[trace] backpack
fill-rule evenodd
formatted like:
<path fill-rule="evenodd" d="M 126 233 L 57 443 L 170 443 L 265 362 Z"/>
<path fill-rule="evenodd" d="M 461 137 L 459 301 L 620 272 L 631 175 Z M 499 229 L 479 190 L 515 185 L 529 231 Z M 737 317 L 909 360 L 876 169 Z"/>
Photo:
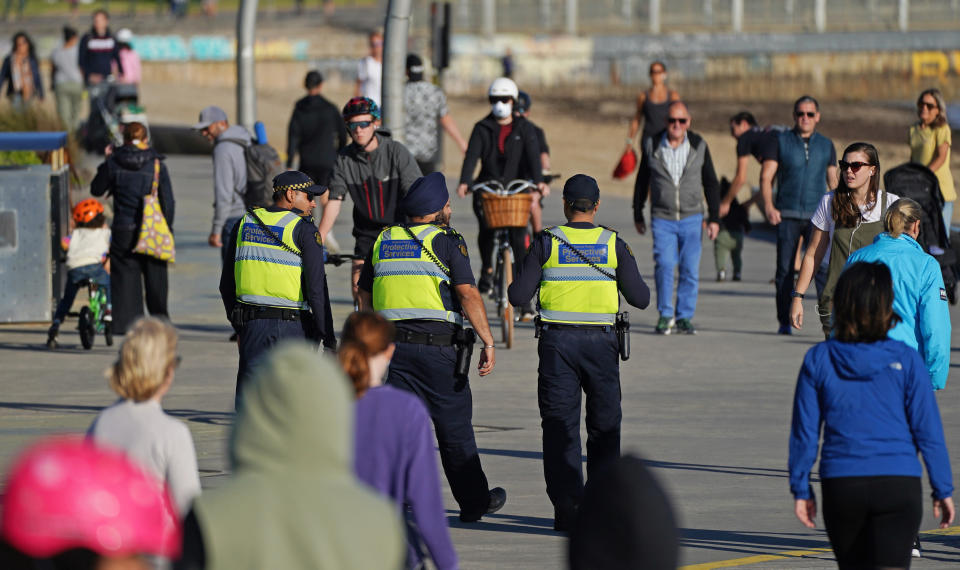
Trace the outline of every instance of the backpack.
<path fill-rule="evenodd" d="M 249 144 L 240 139 L 225 138 L 217 142 L 229 142 L 243 146 L 246 165 L 247 185 L 243 198 L 245 206 L 249 208 L 265 207 L 273 205 L 273 190 L 272 181 L 274 177 L 285 170 L 284 166 L 277 151 L 270 145 L 265 143 L 261 144 L 255 141 Z"/>

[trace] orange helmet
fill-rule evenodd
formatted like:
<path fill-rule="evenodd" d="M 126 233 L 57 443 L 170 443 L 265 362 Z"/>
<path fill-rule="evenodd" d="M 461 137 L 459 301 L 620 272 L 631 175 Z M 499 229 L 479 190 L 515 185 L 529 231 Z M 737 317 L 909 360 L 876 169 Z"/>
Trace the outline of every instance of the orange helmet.
<path fill-rule="evenodd" d="M 76 204 L 73 210 L 73 218 L 76 223 L 87 223 L 94 219 L 96 216 L 104 212 L 104 208 L 97 199 L 89 198 L 83 200 Z"/>

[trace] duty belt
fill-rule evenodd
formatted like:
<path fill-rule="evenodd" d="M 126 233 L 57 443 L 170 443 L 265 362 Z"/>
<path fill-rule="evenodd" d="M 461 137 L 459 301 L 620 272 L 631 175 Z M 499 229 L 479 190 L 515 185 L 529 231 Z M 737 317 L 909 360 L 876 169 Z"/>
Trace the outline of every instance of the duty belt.
<path fill-rule="evenodd" d="M 288 321 L 298 321 L 306 317 L 309 313 L 309 311 L 294 309 L 288 309 L 276 307 L 255 306 L 244 304 L 238 304 L 241 319 L 245 322 L 251 320 L 272 319 L 276 319 Z"/>
<path fill-rule="evenodd" d="M 402 330 L 397 330 L 395 341 L 397 342 L 435 346 L 451 346 L 455 344 L 456 334 L 442 334 L 418 333 Z"/>
<path fill-rule="evenodd" d="M 577 330 L 586 332 L 593 331 L 597 331 L 608 332 L 613 329 L 613 326 L 608 324 L 598 324 L 594 325 L 542 322 L 541 327 L 545 330 Z"/>

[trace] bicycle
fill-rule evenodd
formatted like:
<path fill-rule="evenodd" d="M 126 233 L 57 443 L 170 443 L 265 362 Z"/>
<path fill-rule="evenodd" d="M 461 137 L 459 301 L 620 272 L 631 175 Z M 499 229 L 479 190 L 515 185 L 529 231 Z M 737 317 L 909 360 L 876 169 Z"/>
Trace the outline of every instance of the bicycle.
<path fill-rule="evenodd" d="M 529 180 L 517 179 L 504 184 L 496 180 L 491 180 L 474 184 L 470 190 L 482 192 L 481 196 L 484 218 L 488 227 L 494 230 L 494 248 L 496 252 L 496 259 L 493 277 L 493 284 L 489 296 L 497 305 L 497 315 L 501 320 L 502 339 L 508 349 L 512 348 L 514 340 L 514 309 L 508 299 L 507 290 L 513 279 L 513 255 L 509 241 L 509 228 L 526 228 L 530 215 L 530 207 L 533 196 L 530 192 L 538 187 Z"/>
<path fill-rule="evenodd" d="M 107 305 L 106 292 L 94 282 L 88 279 L 85 283 L 81 282 L 81 286 L 86 285 L 89 293 L 89 304 L 82 307 L 79 313 L 78 329 L 83 348 L 89 351 L 93 347 L 95 338 L 98 333 L 103 334 L 106 346 L 113 346 L 112 320 L 105 320 Z"/>

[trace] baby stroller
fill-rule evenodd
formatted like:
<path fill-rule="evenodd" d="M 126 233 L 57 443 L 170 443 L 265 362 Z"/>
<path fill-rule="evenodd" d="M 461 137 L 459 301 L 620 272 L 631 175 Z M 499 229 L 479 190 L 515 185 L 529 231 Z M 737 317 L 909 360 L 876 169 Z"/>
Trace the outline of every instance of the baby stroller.
<path fill-rule="evenodd" d="M 957 255 L 951 246 L 949 230 L 945 226 L 942 214 L 944 202 L 936 175 L 926 167 L 917 163 L 906 163 L 887 171 L 884 175 L 884 185 L 887 190 L 903 198 L 909 198 L 918 202 L 923 212 L 920 234 L 917 240 L 921 247 L 935 258 L 940 265 L 945 286 L 950 304 L 956 304 L 956 287 L 960 273 L 957 266 Z"/>
<path fill-rule="evenodd" d="M 126 123 L 135 121 L 147 125 L 144 109 L 139 106 L 137 85 L 131 84 L 110 83 L 103 95 L 90 99 L 90 115 L 85 125 L 82 139 L 85 148 L 90 152 L 102 153 L 107 145 L 120 146 L 123 142 L 121 126 Z"/>

